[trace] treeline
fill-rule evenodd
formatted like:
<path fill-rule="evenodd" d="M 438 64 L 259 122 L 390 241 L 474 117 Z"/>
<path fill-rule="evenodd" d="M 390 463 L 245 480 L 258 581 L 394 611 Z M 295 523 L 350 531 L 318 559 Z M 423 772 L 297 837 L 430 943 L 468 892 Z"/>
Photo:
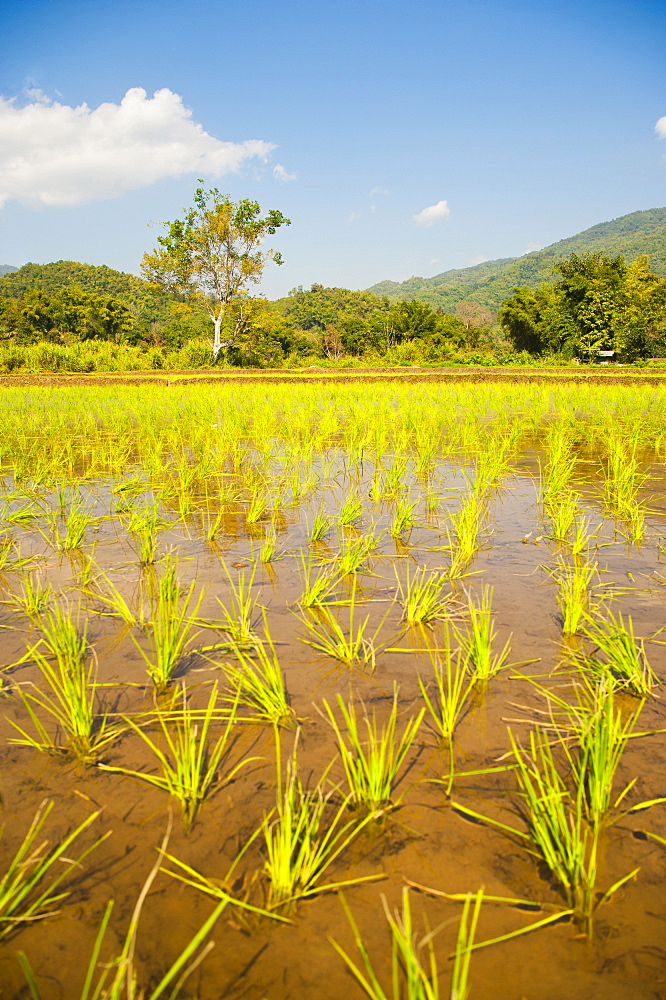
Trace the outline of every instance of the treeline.
<path fill-rule="evenodd" d="M 219 362 L 234 366 L 265 367 L 367 357 L 395 364 L 425 363 L 445 359 L 458 351 L 485 347 L 492 341 L 487 312 L 472 304 L 456 318 L 417 301 L 393 303 L 374 294 L 314 285 L 308 290 L 294 289 L 287 298 L 273 302 L 241 296 L 230 308 L 222 335 L 226 345 Z M 141 279 L 105 268 L 62 261 L 51 265 L 28 265 L 0 279 L 0 342 L 17 349 L 6 353 L 7 364 L 18 365 L 21 349 L 41 343 L 66 348 L 103 343 L 149 351 L 156 367 L 160 356 L 171 359 L 190 344 L 189 356 L 198 358 L 211 338 L 211 323 L 200 303 L 165 295 Z M 69 359 L 72 352 L 31 352 L 32 356 Z"/>
<path fill-rule="evenodd" d="M 649 269 L 647 254 L 628 266 L 621 254 L 613 258 L 602 252 L 579 255 L 572 254 L 553 268 L 560 278 L 553 283 L 542 283 L 537 288 L 518 287 L 499 309 L 498 319 L 506 337 L 516 350 L 536 355 L 554 354 L 586 361 L 592 360 L 602 351 L 615 351 L 615 360 L 627 363 L 651 357 L 666 357 L 666 282 Z"/>

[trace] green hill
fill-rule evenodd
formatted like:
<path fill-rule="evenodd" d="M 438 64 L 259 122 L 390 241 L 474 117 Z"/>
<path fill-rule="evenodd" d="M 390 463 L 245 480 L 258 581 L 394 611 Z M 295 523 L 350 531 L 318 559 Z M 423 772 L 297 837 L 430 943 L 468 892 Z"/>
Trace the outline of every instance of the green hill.
<path fill-rule="evenodd" d="M 28 291 L 39 290 L 53 294 L 68 286 L 75 286 L 98 295 L 107 295 L 119 299 L 129 306 L 142 324 L 164 317 L 167 301 L 163 294 L 154 292 L 149 284 L 137 276 L 117 271 L 107 266 L 94 266 L 71 261 L 59 261 L 42 265 L 29 263 L 0 277 L 0 298 L 21 299 Z"/>
<path fill-rule="evenodd" d="M 622 254 L 629 264 L 641 254 L 648 254 L 651 268 L 662 277 L 666 279 L 666 207 L 632 213 L 611 221 L 602 223 L 571 237 L 519 258 L 509 258 L 490 261 L 471 267 L 446 271 L 431 278 L 413 277 L 402 283 L 383 281 L 371 287 L 368 291 L 395 301 L 403 299 L 417 299 L 452 313 L 461 301 L 473 301 L 496 311 L 500 303 L 511 294 L 512 288 L 520 286 L 534 286 L 543 281 L 554 279 L 552 268 L 557 262 L 570 254 L 603 251 L 612 256 Z"/>

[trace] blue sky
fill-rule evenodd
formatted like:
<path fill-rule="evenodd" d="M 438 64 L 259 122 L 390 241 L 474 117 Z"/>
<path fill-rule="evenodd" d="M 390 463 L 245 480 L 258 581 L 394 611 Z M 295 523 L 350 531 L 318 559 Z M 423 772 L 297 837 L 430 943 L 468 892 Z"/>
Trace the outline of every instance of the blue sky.
<path fill-rule="evenodd" d="M 260 290 L 270 298 L 313 282 L 361 289 L 385 278 L 400 280 L 499 257 L 519 255 L 634 210 L 666 205 L 666 120 L 659 134 L 654 127 L 666 113 L 666 5 L 661 2 L 591 2 L 384 0 L 289 2 L 282 0 L 142 0 L 23 0 L 3 14 L 3 50 L 0 73 L 0 263 L 73 259 L 138 273 L 142 254 L 153 247 L 161 220 L 174 219 L 189 202 L 199 176 L 236 198 L 256 198 L 264 209 L 278 208 L 293 221 L 270 242 L 283 253 L 285 265 L 268 269 Z"/>

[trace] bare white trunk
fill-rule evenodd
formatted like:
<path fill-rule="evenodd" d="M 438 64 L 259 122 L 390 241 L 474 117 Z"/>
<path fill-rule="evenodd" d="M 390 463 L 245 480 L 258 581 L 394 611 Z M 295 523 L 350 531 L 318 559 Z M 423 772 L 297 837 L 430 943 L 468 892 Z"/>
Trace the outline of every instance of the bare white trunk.
<path fill-rule="evenodd" d="M 216 360 L 219 353 L 222 348 L 221 337 L 222 314 L 221 313 L 214 318 L 214 331 L 213 354 L 214 361 Z"/>

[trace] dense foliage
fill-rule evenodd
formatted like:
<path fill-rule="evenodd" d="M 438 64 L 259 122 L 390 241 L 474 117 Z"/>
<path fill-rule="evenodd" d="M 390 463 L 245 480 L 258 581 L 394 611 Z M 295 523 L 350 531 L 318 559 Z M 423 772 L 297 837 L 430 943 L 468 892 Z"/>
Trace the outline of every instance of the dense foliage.
<path fill-rule="evenodd" d="M 535 289 L 524 287 L 517 289 L 500 307 L 499 320 L 507 338 L 516 349 L 538 354 L 549 352 L 560 353 L 567 357 L 589 360 L 602 351 L 614 351 L 616 360 L 630 362 L 649 357 L 666 355 L 666 282 L 649 269 L 647 256 L 642 256 L 628 266 L 621 255 L 615 257 L 599 252 L 594 254 L 572 255 L 555 266 L 555 273 L 560 277 L 553 284 L 543 283 Z"/>

